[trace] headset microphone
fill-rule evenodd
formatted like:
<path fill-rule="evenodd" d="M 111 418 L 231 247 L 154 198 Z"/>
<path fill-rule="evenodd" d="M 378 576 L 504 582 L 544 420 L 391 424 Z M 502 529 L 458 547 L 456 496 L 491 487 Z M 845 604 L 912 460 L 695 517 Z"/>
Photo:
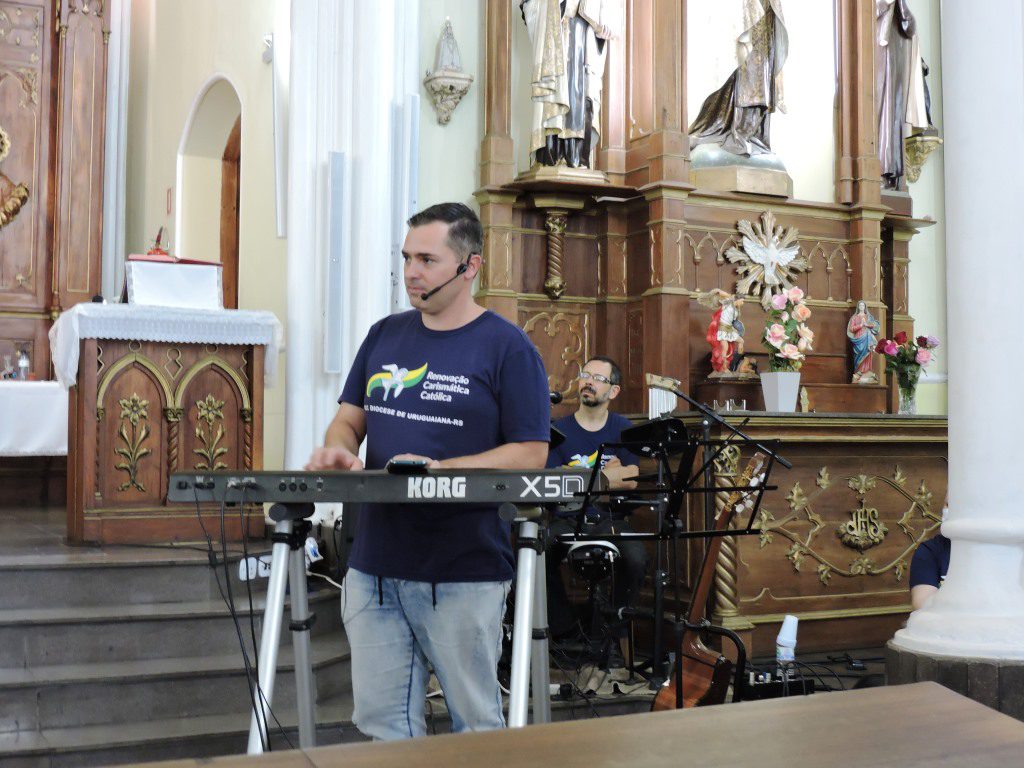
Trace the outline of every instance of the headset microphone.
<path fill-rule="evenodd" d="M 459 277 L 468 269 L 469 266 L 468 261 L 459 264 L 454 275 L 442 284 L 422 294 L 420 299 L 425 301 Z"/>

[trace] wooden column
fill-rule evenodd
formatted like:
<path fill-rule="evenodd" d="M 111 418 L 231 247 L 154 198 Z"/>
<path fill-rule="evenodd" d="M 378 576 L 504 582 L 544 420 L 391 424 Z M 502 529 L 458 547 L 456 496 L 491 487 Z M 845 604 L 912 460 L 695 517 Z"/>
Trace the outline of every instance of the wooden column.
<path fill-rule="evenodd" d="M 483 261 L 476 295 L 481 304 L 514 323 L 518 322 L 518 297 L 517 288 L 521 283 L 522 261 L 514 256 L 520 249 L 519 237 L 514 227 L 513 208 L 517 196 L 515 192 L 482 189 L 475 194 L 484 231 L 484 246 Z M 482 166 L 482 173 L 486 172 Z"/>
<path fill-rule="evenodd" d="M 627 4 L 628 56 L 628 82 L 627 111 L 629 148 L 626 179 L 628 184 L 639 187 L 661 181 L 688 184 L 689 170 L 688 138 L 686 132 L 685 38 L 686 0 L 632 0 Z"/>
<path fill-rule="evenodd" d="M 55 90 L 56 94 L 56 117 L 54 241 L 54 255 L 52 265 L 51 311 L 55 313 L 83 301 L 88 301 L 101 290 L 103 171 L 105 115 L 105 91 L 110 12 L 108 3 L 79 0 L 59 0 L 58 10 Z"/>
<path fill-rule="evenodd" d="M 486 0 L 484 29 L 485 33 L 484 129 L 485 135 L 481 143 L 480 158 L 480 187 L 498 186 L 512 182 L 515 175 L 514 150 L 511 134 L 511 27 L 512 3 L 507 0 Z"/>
<path fill-rule="evenodd" d="M 836 0 L 836 25 L 839 54 L 839 93 L 837 123 L 838 129 L 836 196 L 837 202 L 849 204 L 878 204 L 881 200 L 881 185 L 880 164 L 877 154 L 877 120 L 874 101 L 874 75 L 875 17 L 874 4 L 857 0 Z"/>

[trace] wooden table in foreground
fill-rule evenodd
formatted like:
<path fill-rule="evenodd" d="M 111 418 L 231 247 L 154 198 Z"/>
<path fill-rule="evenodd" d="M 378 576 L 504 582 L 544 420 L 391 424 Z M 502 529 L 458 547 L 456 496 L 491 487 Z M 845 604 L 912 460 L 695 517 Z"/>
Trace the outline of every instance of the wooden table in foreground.
<path fill-rule="evenodd" d="M 694 709 L 586 720 L 485 733 L 436 736 L 394 743 L 363 743 L 284 752 L 258 757 L 244 756 L 160 763 L 165 768 L 229 768 L 233 766 L 345 768 L 405 768 L 410 765 L 469 766 L 596 768 L 607 766 L 743 766 L 799 768 L 803 766 L 889 766 L 933 768 L 937 765 L 1004 768 L 1019 763 L 1024 747 L 1024 724 L 931 682 Z"/>

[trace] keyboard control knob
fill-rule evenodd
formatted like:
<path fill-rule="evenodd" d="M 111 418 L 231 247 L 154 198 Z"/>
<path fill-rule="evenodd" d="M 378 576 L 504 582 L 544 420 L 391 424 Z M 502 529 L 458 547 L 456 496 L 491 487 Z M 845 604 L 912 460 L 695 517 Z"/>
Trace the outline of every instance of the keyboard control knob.
<path fill-rule="evenodd" d="M 303 492 L 307 491 L 308 487 L 306 482 L 302 480 L 299 484 L 299 490 Z"/>
<path fill-rule="evenodd" d="M 295 481 L 293 481 L 289 483 L 289 490 L 293 492 L 297 490 L 297 485 Z"/>
<path fill-rule="evenodd" d="M 278 484 L 278 489 L 283 492 L 287 490 L 287 486 L 286 482 L 282 481 Z"/>

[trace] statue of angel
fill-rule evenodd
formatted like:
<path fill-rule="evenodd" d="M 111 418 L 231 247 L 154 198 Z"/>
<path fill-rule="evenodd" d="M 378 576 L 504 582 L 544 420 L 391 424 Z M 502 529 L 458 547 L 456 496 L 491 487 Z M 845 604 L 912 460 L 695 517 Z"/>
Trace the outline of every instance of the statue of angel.
<path fill-rule="evenodd" d="M 721 289 L 714 289 L 699 296 L 698 301 L 701 305 L 715 310 L 707 331 L 706 338 L 711 348 L 712 378 L 732 376 L 744 351 L 743 333 L 744 329 L 740 314 L 744 301 L 744 296 L 730 294 Z"/>

